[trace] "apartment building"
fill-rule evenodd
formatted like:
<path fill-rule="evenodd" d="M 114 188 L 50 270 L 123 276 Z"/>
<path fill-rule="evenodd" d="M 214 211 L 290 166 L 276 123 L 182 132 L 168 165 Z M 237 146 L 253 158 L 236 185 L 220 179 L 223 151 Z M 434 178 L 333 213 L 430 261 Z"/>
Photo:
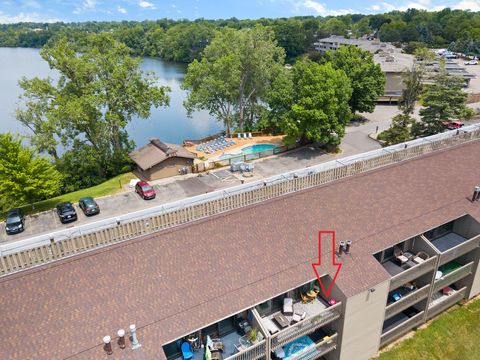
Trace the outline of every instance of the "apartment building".
<path fill-rule="evenodd" d="M 477 140 L 316 187 L 223 213 L 9 275 L 0 278 L 0 334 L 3 342 L 2 359 L 183 359 L 203 359 L 207 346 L 212 359 L 288 359 L 359 360 L 371 358 L 379 349 L 462 300 L 473 298 L 480 292 L 480 202 L 470 202 L 474 186 L 480 182 L 480 144 Z M 335 256 L 343 266 L 328 298 L 320 292 L 311 264 L 318 262 L 318 230 L 335 230 L 337 242 L 352 240 L 349 253 Z M 322 265 L 317 269 L 327 287 L 335 273 L 331 261 L 332 243 L 327 236 L 322 243 Z M 141 347 L 134 350 L 117 346 L 115 337 L 118 329 L 128 329 L 129 324 L 135 324 Z M 106 334 L 113 337 L 113 354 L 107 356 L 101 340 Z"/>

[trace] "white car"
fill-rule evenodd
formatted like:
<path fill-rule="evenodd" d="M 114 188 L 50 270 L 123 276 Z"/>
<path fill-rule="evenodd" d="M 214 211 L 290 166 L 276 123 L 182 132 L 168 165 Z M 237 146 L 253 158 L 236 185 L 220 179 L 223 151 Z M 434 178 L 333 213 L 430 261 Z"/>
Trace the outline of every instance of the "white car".
<path fill-rule="evenodd" d="M 468 61 L 467 61 L 463 64 L 468 65 L 476 65 L 478 64 L 478 60 L 470 60 Z"/>

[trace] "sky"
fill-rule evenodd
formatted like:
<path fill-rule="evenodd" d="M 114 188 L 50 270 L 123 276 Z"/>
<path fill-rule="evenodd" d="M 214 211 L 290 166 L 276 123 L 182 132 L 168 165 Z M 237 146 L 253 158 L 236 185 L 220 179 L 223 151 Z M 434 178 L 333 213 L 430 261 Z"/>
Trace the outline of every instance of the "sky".
<path fill-rule="evenodd" d="M 33 22 L 53 22 L 57 21 L 72 22 L 92 20 L 100 21 L 127 20 L 152 20 L 162 18 L 183 19 L 194 19 L 198 18 L 215 19 L 235 17 L 241 19 L 255 19 L 263 17 L 277 18 L 304 15 L 324 16 L 354 13 L 362 13 L 367 14 L 388 12 L 394 10 L 404 10 L 411 8 L 430 10 L 440 10 L 446 7 L 475 11 L 480 11 L 480 0 L 337 0 L 222 0 L 218 1 L 208 0 L 0 0 L 0 23 Z"/>

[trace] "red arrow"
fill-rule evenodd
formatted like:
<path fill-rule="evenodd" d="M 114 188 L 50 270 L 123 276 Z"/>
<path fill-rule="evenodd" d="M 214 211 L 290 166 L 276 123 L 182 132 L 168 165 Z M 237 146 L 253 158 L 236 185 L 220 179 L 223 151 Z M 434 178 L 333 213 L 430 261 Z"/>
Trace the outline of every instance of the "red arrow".
<path fill-rule="evenodd" d="M 335 252 L 336 247 L 335 240 L 335 231 L 319 231 L 318 242 L 318 263 L 313 263 L 312 266 L 318 280 L 322 293 L 328 298 L 342 266 L 342 263 L 336 263 Z M 317 270 L 317 267 L 320 267 L 322 262 L 322 254 L 321 249 L 322 235 L 332 235 L 332 266 L 337 267 L 335 274 L 331 283 L 327 290 Z"/>

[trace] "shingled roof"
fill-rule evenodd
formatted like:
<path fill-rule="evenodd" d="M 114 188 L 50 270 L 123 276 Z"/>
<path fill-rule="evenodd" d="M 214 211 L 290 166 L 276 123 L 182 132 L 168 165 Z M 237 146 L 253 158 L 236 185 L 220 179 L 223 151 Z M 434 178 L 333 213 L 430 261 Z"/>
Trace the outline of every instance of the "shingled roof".
<path fill-rule="evenodd" d="M 101 338 L 108 334 L 113 337 L 118 329 L 136 323 L 142 348 L 136 351 L 116 349 L 110 359 L 163 359 L 164 355 L 161 345 L 218 320 L 293 288 L 314 278 L 310 264 L 315 261 L 317 234 L 321 229 L 336 230 L 338 240 L 353 239 L 352 256 L 342 258 L 343 265 L 337 284 L 348 298 L 388 279 L 389 275 L 371 254 L 466 213 L 480 220 L 480 205 L 469 202 L 473 187 L 479 183 L 480 141 L 467 144 L 293 194 L 198 221 L 1 278 L 0 283 L 0 302 L 2 309 L 0 320 L 0 336 L 3 342 L 2 360 L 29 359 L 104 359 Z"/>
<path fill-rule="evenodd" d="M 181 158 L 194 159 L 195 155 L 179 145 L 165 143 L 156 138 L 150 139 L 150 143 L 130 153 L 130 158 L 143 170 L 147 170 L 160 163 L 170 158 L 175 157 Z"/>

